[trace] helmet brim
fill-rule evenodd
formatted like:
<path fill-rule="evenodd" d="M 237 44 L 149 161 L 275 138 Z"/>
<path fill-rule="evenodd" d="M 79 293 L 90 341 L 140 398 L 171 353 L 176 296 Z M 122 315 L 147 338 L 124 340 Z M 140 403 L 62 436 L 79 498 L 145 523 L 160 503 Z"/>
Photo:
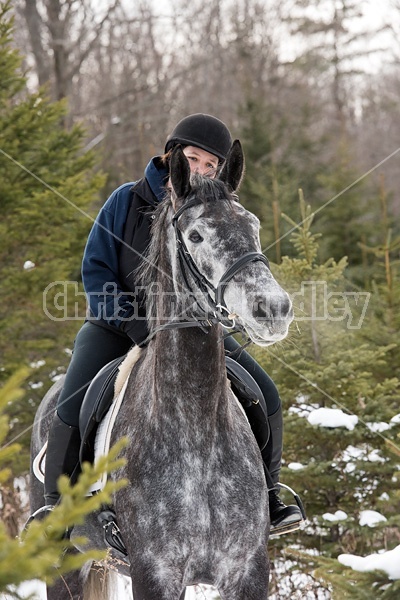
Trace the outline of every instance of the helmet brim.
<path fill-rule="evenodd" d="M 216 150 L 204 144 L 183 138 L 179 137 L 180 138 L 173 138 L 169 139 L 165 147 L 165 153 L 172 149 L 175 145 L 181 144 L 184 146 L 192 146 L 204 150 L 208 152 L 214 156 L 217 156 L 220 161 L 225 161 L 225 156 L 220 153 L 216 152 Z"/>

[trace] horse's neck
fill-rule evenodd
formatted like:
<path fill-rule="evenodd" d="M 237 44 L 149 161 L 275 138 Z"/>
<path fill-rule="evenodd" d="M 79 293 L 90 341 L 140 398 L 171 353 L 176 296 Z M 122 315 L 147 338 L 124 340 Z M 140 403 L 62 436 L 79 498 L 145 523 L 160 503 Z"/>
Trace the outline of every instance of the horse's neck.
<path fill-rule="evenodd" d="M 182 329 L 169 329 L 158 332 L 152 345 L 154 350 L 154 379 L 157 390 L 156 398 L 172 397 L 175 404 L 188 401 L 193 402 L 193 409 L 198 405 L 200 411 L 206 411 L 208 405 L 213 413 L 216 406 L 222 406 L 227 397 L 227 386 L 224 353 L 221 327 L 213 325 L 206 334 L 197 327 Z M 188 293 L 176 257 L 176 247 L 172 228 L 168 228 L 165 232 L 158 268 L 157 295 L 153 297 L 155 309 L 153 313 L 155 329 L 167 323 L 194 319 L 197 308 L 192 296 Z"/>
<path fill-rule="evenodd" d="M 213 325 L 207 334 L 196 328 L 163 331 L 159 333 L 154 341 L 156 386 L 158 390 L 157 397 L 169 396 L 174 403 L 181 404 L 191 403 L 193 415 L 198 410 L 200 416 L 204 416 L 207 412 L 211 415 L 218 409 L 222 408 L 227 398 L 227 384 L 222 334 L 219 327 Z"/>

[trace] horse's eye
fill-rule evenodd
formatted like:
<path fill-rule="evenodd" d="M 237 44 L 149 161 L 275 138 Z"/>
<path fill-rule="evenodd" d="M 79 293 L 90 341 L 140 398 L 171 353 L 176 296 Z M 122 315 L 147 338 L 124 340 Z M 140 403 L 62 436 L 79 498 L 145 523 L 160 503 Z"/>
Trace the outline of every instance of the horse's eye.
<path fill-rule="evenodd" d="M 189 233 L 188 238 L 191 242 L 195 243 L 199 243 L 203 241 L 203 237 L 195 230 L 194 230 Z"/>

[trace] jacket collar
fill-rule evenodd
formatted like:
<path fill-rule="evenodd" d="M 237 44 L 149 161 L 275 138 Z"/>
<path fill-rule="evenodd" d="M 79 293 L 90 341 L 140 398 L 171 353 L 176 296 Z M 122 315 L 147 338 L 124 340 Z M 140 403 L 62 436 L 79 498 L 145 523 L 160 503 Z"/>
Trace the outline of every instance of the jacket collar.
<path fill-rule="evenodd" d="M 169 173 L 167 168 L 162 163 L 160 155 L 152 158 L 146 167 L 144 174 L 145 178 L 147 180 L 155 201 L 150 203 L 159 203 L 165 196 L 166 191 L 165 186 L 168 180 Z M 149 201 L 151 199 L 145 198 Z"/>

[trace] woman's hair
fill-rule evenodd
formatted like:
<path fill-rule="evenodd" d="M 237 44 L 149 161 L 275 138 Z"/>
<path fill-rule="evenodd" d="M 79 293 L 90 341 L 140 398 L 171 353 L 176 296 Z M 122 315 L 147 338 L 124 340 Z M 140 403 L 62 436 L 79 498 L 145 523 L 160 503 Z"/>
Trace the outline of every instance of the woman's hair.
<path fill-rule="evenodd" d="M 173 149 L 172 147 L 171 149 L 166 152 L 160 156 L 161 161 L 163 165 L 169 169 L 170 160 Z"/>

